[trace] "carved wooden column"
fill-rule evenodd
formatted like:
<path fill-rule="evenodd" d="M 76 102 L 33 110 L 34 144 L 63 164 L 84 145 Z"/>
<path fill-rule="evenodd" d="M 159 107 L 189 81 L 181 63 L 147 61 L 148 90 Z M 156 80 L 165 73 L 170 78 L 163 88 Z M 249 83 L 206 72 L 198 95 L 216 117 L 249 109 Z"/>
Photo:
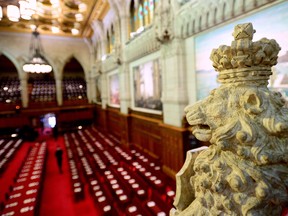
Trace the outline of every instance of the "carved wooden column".
<path fill-rule="evenodd" d="M 216 71 L 219 72 L 218 80 L 222 85 L 218 88 L 213 90 L 207 98 L 190 106 L 185 109 L 187 119 L 192 128 L 192 132 L 196 138 L 204 142 L 209 141 L 211 145 L 194 159 L 188 157 L 183 167 L 177 175 L 177 190 L 174 204 L 176 208 L 171 210 L 170 215 L 176 216 L 197 215 L 253 215 L 270 216 L 281 215 L 282 208 L 287 206 L 288 196 L 288 110 L 285 106 L 285 101 L 280 93 L 271 91 L 267 88 L 269 77 L 272 73 L 271 67 L 277 63 L 277 56 L 280 48 L 276 41 L 265 38 L 255 42 L 251 41 L 255 32 L 251 23 L 236 25 L 233 35 L 234 39 L 230 46 L 223 45 L 212 51 L 210 58 Z"/>

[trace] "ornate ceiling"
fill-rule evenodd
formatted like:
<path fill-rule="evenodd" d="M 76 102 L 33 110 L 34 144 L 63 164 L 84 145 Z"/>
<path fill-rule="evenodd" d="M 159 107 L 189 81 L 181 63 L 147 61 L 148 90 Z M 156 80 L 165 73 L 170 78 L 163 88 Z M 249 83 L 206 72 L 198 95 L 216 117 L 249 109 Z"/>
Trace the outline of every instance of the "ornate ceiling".
<path fill-rule="evenodd" d="M 19 22 L 13 22 L 8 19 L 5 15 L 5 6 L 9 3 L 18 4 L 18 0 L 0 0 L 0 5 L 4 10 L 4 15 L 0 23 L 0 31 L 25 32 L 31 32 L 33 27 L 34 26 L 38 26 L 38 31 L 42 34 L 49 34 L 65 36 L 82 37 L 87 37 L 91 36 L 92 32 L 91 23 L 94 20 L 102 20 L 110 9 L 109 5 L 108 0 L 37 0 L 37 6 L 36 13 L 33 15 L 31 20 L 25 20 L 20 18 Z"/>

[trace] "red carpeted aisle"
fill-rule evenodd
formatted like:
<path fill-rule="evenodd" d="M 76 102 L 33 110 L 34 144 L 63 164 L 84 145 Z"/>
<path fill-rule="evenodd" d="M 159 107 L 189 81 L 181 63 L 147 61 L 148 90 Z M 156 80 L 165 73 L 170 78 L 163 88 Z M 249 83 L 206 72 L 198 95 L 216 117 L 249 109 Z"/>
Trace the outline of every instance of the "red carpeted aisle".
<path fill-rule="evenodd" d="M 48 154 L 46 166 L 45 178 L 43 186 L 42 196 L 40 204 L 40 215 L 43 216 L 92 216 L 99 215 L 95 208 L 93 203 L 89 195 L 88 191 L 85 191 L 85 199 L 78 202 L 74 202 L 72 194 L 68 164 L 65 146 L 63 137 L 59 137 L 57 141 L 51 138 L 48 138 L 47 143 L 48 143 L 47 148 Z M 63 158 L 63 174 L 59 173 L 56 161 L 54 154 L 58 143 L 64 151 Z"/>

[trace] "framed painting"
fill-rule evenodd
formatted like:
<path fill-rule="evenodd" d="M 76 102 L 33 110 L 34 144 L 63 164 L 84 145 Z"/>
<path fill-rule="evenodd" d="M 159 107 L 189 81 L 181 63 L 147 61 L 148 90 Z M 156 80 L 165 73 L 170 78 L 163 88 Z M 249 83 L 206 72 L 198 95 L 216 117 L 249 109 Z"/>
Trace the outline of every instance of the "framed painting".
<path fill-rule="evenodd" d="M 140 111 L 153 113 L 157 114 L 161 114 L 163 109 L 162 104 L 161 98 L 162 92 L 162 79 L 160 63 L 159 57 L 155 59 L 152 59 L 142 63 L 138 64 L 132 66 L 132 78 L 133 82 L 132 95 L 132 101 L 133 109 Z"/>
<path fill-rule="evenodd" d="M 108 75 L 108 104 L 111 106 L 116 107 L 120 107 L 120 91 L 119 76 L 118 71 L 114 72 L 113 72 L 109 74 Z"/>
<path fill-rule="evenodd" d="M 268 87 L 272 90 L 281 92 L 285 99 L 288 100 L 288 27 L 287 23 L 288 17 L 288 1 L 283 2 L 259 11 L 242 19 L 239 19 L 222 27 L 218 28 L 206 33 L 201 34 L 195 38 L 195 62 L 197 95 L 197 100 L 203 99 L 204 97 L 208 96 L 210 91 L 218 86 L 217 79 L 217 74 L 212 66 L 212 63 L 210 59 L 210 55 L 213 48 L 217 48 L 221 45 L 231 45 L 231 41 L 234 40 L 232 33 L 234 30 L 234 26 L 241 23 L 251 22 L 256 32 L 253 37 L 253 41 L 256 41 L 264 37 L 271 39 L 275 39 L 281 47 L 281 49 L 278 55 L 278 64 L 272 68 L 273 75 L 270 78 Z"/>

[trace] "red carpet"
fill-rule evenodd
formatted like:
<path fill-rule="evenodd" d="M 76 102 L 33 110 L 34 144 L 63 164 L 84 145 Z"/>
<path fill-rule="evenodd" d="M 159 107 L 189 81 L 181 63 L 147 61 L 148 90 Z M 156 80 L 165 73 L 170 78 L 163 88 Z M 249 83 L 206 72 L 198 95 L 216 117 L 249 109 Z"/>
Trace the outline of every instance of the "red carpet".
<path fill-rule="evenodd" d="M 28 152 L 30 145 L 29 141 L 24 143 L 22 143 L 20 147 L 14 156 L 12 160 L 8 163 L 8 167 L 0 177 L 0 202 L 4 201 L 5 199 L 5 193 L 7 193 L 9 189 L 9 185 L 10 187 L 13 183 L 13 179 L 16 177 L 16 173 L 20 168 Z"/>
<path fill-rule="evenodd" d="M 48 142 L 47 149 L 48 154 L 46 166 L 45 182 L 44 180 L 40 209 L 40 215 L 43 216 L 69 216 L 92 216 L 98 215 L 95 208 L 93 203 L 89 195 L 88 191 L 85 191 L 85 199 L 79 202 L 75 203 L 73 199 L 71 188 L 70 177 L 67 158 L 65 146 L 63 137 L 59 137 L 57 142 L 50 138 L 47 142 Z M 63 158 L 63 174 L 59 173 L 54 153 L 56 149 L 58 143 L 64 151 Z"/>
<path fill-rule="evenodd" d="M 43 188 L 40 201 L 40 208 L 39 215 L 42 216 L 95 216 L 101 215 L 95 206 L 88 190 L 88 185 L 85 186 L 85 198 L 79 202 L 75 202 L 72 193 L 71 185 L 70 178 L 71 180 L 68 164 L 66 149 L 64 145 L 64 140 L 62 136 L 56 141 L 48 135 L 46 135 L 39 138 L 47 141 L 47 157 Z M 9 186 L 12 185 L 14 179 L 28 152 L 31 143 L 25 142 L 16 153 L 14 158 L 9 162 L 9 168 L 2 175 L 0 179 L 0 201 L 4 201 L 6 192 L 8 192 Z M 54 154 L 56 149 L 58 143 L 64 151 L 63 158 L 63 174 L 59 173 L 59 172 Z M 286 208 L 283 212 L 282 216 L 288 216 L 288 212 Z"/>

